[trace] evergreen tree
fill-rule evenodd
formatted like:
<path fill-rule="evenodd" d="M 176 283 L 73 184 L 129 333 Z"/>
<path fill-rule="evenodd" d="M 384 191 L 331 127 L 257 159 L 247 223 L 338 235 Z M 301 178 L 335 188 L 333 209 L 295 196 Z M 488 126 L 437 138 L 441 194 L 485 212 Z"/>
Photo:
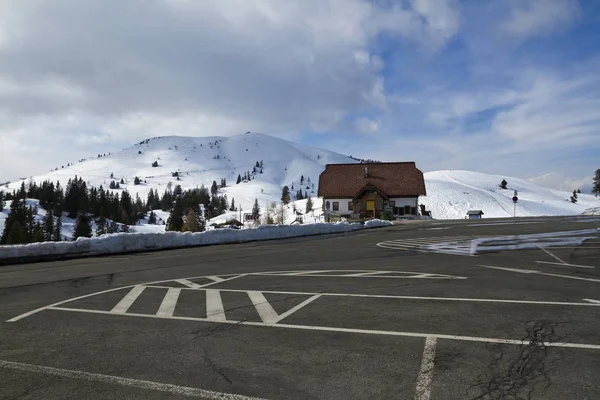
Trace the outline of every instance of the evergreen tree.
<path fill-rule="evenodd" d="M 62 235 L 61 237 L 62 231 L 62 215 L 58 214 L 56 222 L 54 226 L 54 230 L 52 236 L 52 241 L 56 242 L 61 241 Z"/>
<path fill-rule="evenodd" d="M 256 198 L 252 209 L 252 214 L 255 218 L 255 221 L 259 221 L 260 213 L 260 209 L 259 204 L 257 199 Z"/>
<path fill-rule="evenodd" d="M 173 208 L 167 221 L 167 225 L 166 230 L 171 231 L 181 232 L 183 228 L 184 223 L 183 219 L 184 215 L 183 202 L 181 199 L 176 200 Z"/>
<path fill-rule="evenodd" d="M 0 212 L 3 211 L 4 207 L 5 207 L 4 194 L 1 190 L 0 193 Z"/>
<path fill-rule="evenodd" d="M 156 224 L 157 220 L 156 218 L 156 214 L 152 211 L 151 211 L 148 218 L 148 224 Z"/>
<path fill-rule="evenodd" d="M 237 184 L 241 183 L 241 176 L 239 173 L 236 181 L 236 185 Z"/>
<path fill-rule="evenodd" d="M 313 204 L 312 200 L 310 196 L 309 195 L 307 200 L 306 207 L 306 213 L 308 213 L 312 211 L 313 209 Z"/>
<path fill-rule="evenodd" d="M 195 232 L 201 232 L 205 230 L 205 224 L 198 212 L 191 208 L 188 210 L 185 218 L 184 231 Z"/>
<path fill-rule="evenodd" d="M 134 179 L 134 185 L 139 185 L 141 183 L 139 178 L 136 176 Z"/>
<path fill-rule="evenodd" d="M 598 169 L 595 171 L 595 175 L 593 179 L 593 185 L 592 192 L 595 196 L 599 196 L 600 194 L 600 169 Z"/>
<path fill-rule="evenodd" d="M 104 213 L 101 213 L 100 217 L 96 220 L 96 236 L 101 236 L 107 233 L 107 222 L 106 218 L 102 215 Z"/>
<path fill-rule="evenodd" d="M 302 185 L 304 182 L 304 177 L 305 176 L 301 175 L 300 182 Z"/>
<path fill-rule="evenodd" d="M 47 211 L 46 215 L 43 222 L 44 226 L 43 233 L 44 231 L 44 240 L 46 241 L 50 241 L 52 240 L 52 236 L 54 232 L 54 218 L 52 210 L 50 207 Z"/>
<path fill-rule="evenodd" d="M 501 182 L 500 187 L 503 189 L 507 189 L 507 182 L 504 178 Z"/>
<path fill-rule="evenodd" d="M 120 184 L 125 184 L 125 182 L 123 178 L 121 178 Z"/>
<path fill-rule="evenodd" d="M 581 190 L 579 189 L 577 189 L 577 194 L 581 194 Z"/>
<path fill-rule="evenodd" d="M 92 237 L 92 232 L 91 221 L 88 216 L 84 214 L 80 214 L 77 218 L 74 232 L 73 236 L 73 240 L 77 240 L 77 238 L 82 237 L 86 237 L 88 238 Z"/>
<path fill-rule="evenodd" d="M 32 238 L 32 242 L 44 242 L 45 240 L 44 228 L 42 226 L 38 221 L 35 225 L 33 232 Z"/>
<path fill-rule="evenodd" d="M 107 229 L 107 233 L 111 234 L 113 233 L 117 233 L 119 232 L 119 228 L 117 223 L 114 220 L 110 222 Z"/>
<path fill-rule="evenodd" d="M 116 189 L 116 186 L 115 181 L 111 181 L 109 187 L 111 189 Z"/>
<path fill-rule="evenodd" d="M 218 193 L 218 188 L 216 182 L 217 181 L 213 181 L 211 188 L 211 195 L 214 196 Z"/>
<path fill-rule="evenodd" d="M 576 202 L 577 204 L 577 194 L 576 190 L 574 190 L 571 197 L 570 196 L 570 201 L 575 204 Z"/>
<path fill-rule="evenodd" d="M 129 233 L 130 231 L 129 225 L 126 223 L 125 223 L 121 225 L 121 232 L 124 233 Z"/>
<path fill-rule="evenodd" d="M 282 193 L 281 200 L 283 204 L 288 204 L 290 201 L 290 194 L 288 186 L 284 186 L 282 190 Z"/>
<path fill-rule="evenodd" d="M 4 223 L 4 230 L 0 239 L 0 244 L 18 244 L 30 242 L 31 235 L 28 225 L 29 220 L 28 215 L 31 211 L 26 207 L 26 203 L 24 199 L 14 198 L 10 207 L 10 211 Z M 31 231 L 34 230 L 32 226 Z"/>
<path fill-rule="evenodd" d="M 229 209 L 229 211 L 235 211 L 236 209 L 235 210 L 235 205 L 234 198 L 232 198 L 231 205 Z"/>

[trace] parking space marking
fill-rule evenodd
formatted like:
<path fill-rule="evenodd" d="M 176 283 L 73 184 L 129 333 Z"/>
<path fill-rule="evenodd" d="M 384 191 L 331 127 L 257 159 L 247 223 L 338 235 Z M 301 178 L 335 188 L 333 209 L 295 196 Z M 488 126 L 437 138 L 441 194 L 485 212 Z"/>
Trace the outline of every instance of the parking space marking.
<path fill-rule="evenodd" d="M 285 276 L 308 277 L 319 277 L 324 278 L 328 277 L 359 278 L 378 278 L 401 279 L 467 279 L 467 277 L 440 274 L 402 271 L 372 271 L 372 273 L 365 274 L 365 273 L 324 274 L 312 273 L 313 274 L 292 275 L 282 274 L 280 275 L 257 273 L 250 274 L 254 276 Z"/>
<path fill-rule="evenodd" d="M 157 315 L 162 316 L 172 316 L 181 292 L 181 288 L 170 288 L 165 295 L 157 313 Z"/>
<path fill-rule="evenodd" d="M 580 280 L 594 282 L 599 282 L 600 284 L 600 279 L 588 278 L 578 277 L 566 275 L 547 273 L 542 272 L 533 270 L 523 269 L 516 268 L 500 267 L 484 265 L 479 266 L 492 269 L 502 270 L 519 273 L 528 274 L 535 274 L 549 276 L 558 277 L 568 279 Z"/>
<path fill-rule="evenodd" d="M 585 301 L 590 302 L 595 304 L 599 304 L 600 306 L 600 300 L 588 299 L 582 299 Z"/>
<path fill-rule="evenodd" d="M 279 316 L 269 303 L 261 291 L 248 291 L 247 293 L 254 306 L 263 322 L 268 324 L 270 323 L 274 323 L 279 320 Z"/>
<path fill-rule="evenodd" d="M 135 301 L 141 294 L 145 290 L 144 286 L 139 285 L 133 287 L 129 292 L 111 311 L 113 313 L 126 313 L 127 311 Z"/>
<path fill-rule="evenodd" d="M 220 293 L 220 291 L 215 289 L 206 289 L 206 311 L 207 319 L 211 321 L 226 322 L 225 312 Z"/>
<path fill-rule="evenodd" d="M 592 269 L 596 267 L 592 266 L 590 266 L 574 264 L 564 263 L 549 262 L 545 261 L 536 261 L 536 263 L 554 265 L 563 266 L 567 266 L 583 268 L 588 268 Z"/>
<path fill-rule="evenodd" d="M 286 312 L 280 315 L 279 318 L 273 323 L 277 323 L 282 320 L 286 318 L 302 308 L 311 303 L 320 297 L 321 297 L 321 294 L 317 294 L 313 296 L 302 302 Z"/>
<path fill-rule="evenodd" d="M 376 330 L 336 327 L 304 325 L 286 324 L 266 324 L 262 322 L 244 321 L 225 320 L 218 322 L 229 324 L 297 330 L 320 331 L 386 336 L 413 337 L 422 338 L 433 337 L 431 338 L 474 342 L 522 345 L 531 345 L 531 340 L 509 339 L 454 335 L 444 334 L 413 332 Z M 136 313 L 122 314 L 115 314 L 108 311 L 85 309 L 80 309 L 57 306 L 47 310 L 110 315 L 121 317 L 132 316 L 136 317 L 181 320 L 203 322 L 216 322 L 205 318 L 177 316 L 163 317 L 151 314 L 140 314 Z M 539 346 L 551 347 L 572 348 L 600 350 L 600 344 L 577 343 L 561 342 L 536 342 Z"/>
<path fill-rule="evenodd" d="M 415 400 L 430 400 L 431 396 L 431 387 L 432 379 L 435 363 L 435 352 L 437 341 L 437 339 L 433 337 L 427 337 L 425 341 L 425 346 L 423 354 L 421 366 L 417 381 Z"/>
<path fill-rule="evenodd" d="M 234 276 L 231 276 L 220 281 L 216 281 L 200 286 L 203 288 L 217 284 L 228 281 L 240 278 L 245 276 L 249 274 L 234 274 Z M 158 283 L 169 282 L 167 281 L 162 281 L 160 282 L 156 282 Z M 228 275 L 220 275 L 221 277 L 224 276 L 230 276 Z M 194 277 L 197 278 L 205 278 L 203 277 Z M 188 278 L 191 279 L 195 279 L 193 278 Z"/>
<path fill-rule="evenodd" d="M 151 390 L 179 395 L 215 400 L 264 400 L 264 399 L 235 394 L 217 392 L 198 388 L 188 387 L 123 377 L 80 371 L 30 364 L 0 360 L 0 367 L 2 368 L 30 372 L 75 379 L 134 387 L 140 389 Z"/>
<path fill-rule="evenodd" d="M 217 276 L 206 276 L 206 278 L 214 281 L 215 282 L 222 282 L 226 279 L 221 278 Z"/>
<path fill-rule="evenodd" d="M 187 279 L 175 279 L 174 281 L 190 288 L 199 288 L 202 286 L 198 284 L 190 281 Z"/>
<path fill-rule="evenodd" d="M 567 263 L 552 253 L 548 250 L 540 246 L 536 246 L 541 250 L 545 252 L 545 253 L 549 255 L 556 260 L 563 264 L 565 264 Z"/>

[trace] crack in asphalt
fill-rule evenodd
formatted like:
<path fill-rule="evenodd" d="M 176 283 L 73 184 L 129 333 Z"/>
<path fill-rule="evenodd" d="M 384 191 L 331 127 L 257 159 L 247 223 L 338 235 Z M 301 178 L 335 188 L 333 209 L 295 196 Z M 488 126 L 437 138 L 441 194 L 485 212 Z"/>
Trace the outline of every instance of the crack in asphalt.
<path fill-rule="evenodd" d="M 522 340 L 530 343 L 520 348 L 515 358 L 505 354 L 506 345 L 493 345 L 497 353 L 490 363 L 487 371 L 479 375 L 478 382 L 469 388 L 468 392 L 476 390 L 480 392 L 470 398 L 473 400 L 531 400 L 536 389 L 546 390 L 551 384 L 551 380 L 549 376 L 549 365 L 547 365 L 546 358 L 550 349 L 546 344 L 562 340 L 554 330 L 559 323 L 545 320 L 528 321 L 526 326 L 527 336 Z"/>

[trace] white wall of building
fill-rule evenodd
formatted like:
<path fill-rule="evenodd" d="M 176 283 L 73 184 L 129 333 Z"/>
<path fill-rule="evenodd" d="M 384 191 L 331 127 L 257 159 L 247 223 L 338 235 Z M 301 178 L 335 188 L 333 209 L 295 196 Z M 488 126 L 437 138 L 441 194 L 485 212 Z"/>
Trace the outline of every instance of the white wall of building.
<path fill-rule="evenodd" d="M 349 214 L 353 212 L 352 208 L 348 208 L 349 204 L 347 203 L 352 202 L 352 198 L 348 198 L 344 199 L 327 199 L 323 201 L 325 202 L 329 201 L 331 205 L 330 206 L 329 211 L 332 212 L 343 214 Z M 339 203 L 339 210 L 334 210 L 333 205 L 334 201 Z"/>

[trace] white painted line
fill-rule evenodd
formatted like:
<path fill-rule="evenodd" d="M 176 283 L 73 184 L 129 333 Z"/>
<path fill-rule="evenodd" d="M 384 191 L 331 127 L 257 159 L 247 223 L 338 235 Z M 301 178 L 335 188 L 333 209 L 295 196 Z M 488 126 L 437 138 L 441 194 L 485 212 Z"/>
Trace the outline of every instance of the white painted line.
<path fill-rule="evenodd" d="M 215 321 L 222 322 L 226 321 L 226 317 L 225 313 L 224 308 L 219 290 L 211 289 L 206 289 L 206 309 L 207 319 L 211 321 Z"/>
<path fill-rule="evenodd" d="M 212 280 L 216 282 L 221 282 L 225 281 L 225 279 L 217 276 L 206 276 L 206 278 Z"/>
<path fill-rule="evenodd" d="M 267 324 L 259 322 L 247 321 L 238 321 L 226 320 L 218 322 L 230 324 L 298 330 L 351 333 L 360 334 L 390 336 L 425 338 L 430 337 L 438 339 L 456 340 L 463 341 L 506 344 L 523 345 L 529 345 L 530 341 L 524 340 L 506 339 L 468 336 L 441 334 L 413 332 L 391 331 L 373 330 L 349 328 L 341 328 L 321 326 L 296 325 L 288 324 Z M 47 310 L 113 315 L 114 316 L 153 318 L 209 322 L 215 322 L 215 321 L 203 318 L 187 317 L 182 316 L 162 317 L 150 314 L 137 314 L 133 313 L 123 314 L 113 314 L 107 311 L 78 309 L 62 307 L 51 307 Z M 600 350 L 600 344 L 573 343 L 563 342 L 545 342 L 539 344 L 548 347 L 558 347 Z"/>
<path fill-rule="evenodd" d="M 556 260 L 563 264 L 567 264 L 567 263 L 552 253 L 548 250 L 538 245 L 537 247 L 541 250 L 548 254 L 549 255 Z"/>
<path fill-rule="evenodd" d="M 8 369 L 30 372 L 81 380 L 134 387 L 147 390 L 151 390 L 185 396 L 216 400 L 265 400 L 259 398 L 246 396 L 235 394 L 223 393 L 202 389 L 175 385 L 136 379 L 72 370 L 29 364 L 0 360 L 0 367 Z"/>
<path fill-rule="evenodd" d="M 479 265 L 482 267 L 495 269 L 504 270 L 512 272 L 516 272 L 530 274 L 536 274 L 548 276 L 564 278 L 569 279 L 580 280 L 594 282 L 600 282 L 600 279 L 587 278 L 564 275 L 557 274 L 547 273 L 531 270 L 500 267 L 489 266 L 483 265 Z"/>
<path fill-rule="evenodd" d="M 414 272 L 413 275 L 393 275 L 363 276 L 355 276 L 346 274 L 342 275 L 335 275 L 309 274 L 301 275 L 301 277 L 309 277 L 332 278 L 377 278 L 400 279 L 467 279 L 467 277 L 453 276 L 449 275 L 433 274 L 425 274 Z M 262 274 L 252 274 L 258 276 L 265 276 Z M 273 276 L 268 274 L 267 274 L 267 276 Z"/>
<path fill-rule="evenodd" d="M 306 274 L 310 274 L 323 273 L 333 272 L 333 270 L 315 270 L 311 271 L 299 271 L 288 273 L 287 273 L 281 275 L 292 276 L 301 276 Z"/>
<path fill-rule="evenodd" d="M 580 265 L 575 264 L 563 263 L 550 262 L 544 261 L 536 261 L 537 263 L 554 265 L 563 266 L 567 266 L 583 268 L 588 268 L 592 269 L 596 267 L 592 266 Z"/>
<path fill-rule="evenodd" d="M 582 300 L 586 301 L 596 304 L 600 305 L 600 300 L 588 299 L 584 299 Z"/>
<path fill-rule="evenodd" d="M 478 298 L 456 298 L 417 296 L 385 295 L 369 294 L 337 293 L 329 293 L 323 292 L 319 293 L 311 292 L 277 291 L 261 290 L 262 293 L 294 295 L 306 295 L 311 296 L 315 295 L 337 297 L 379 298 L 384 299 L 415 300 L 448 301 L 474 302 L 495 303 L 525 304 L 546 305 L 581 306 L 595 306 L 595 304 L 576 302 L 543 301 L 529 300 L 494 299 Z M 247 290 L 233 289 L 220 289 L 221 292 L 236 292 L 247 293 Z M 152 285 L 146 287 L 157 288 L 167 288 L 169 287 Z M 194 289 L 187 289 L 183 288 L 183 290 L 196 290 Z"/>
<path fill-rule="evenodd" d="M 433 337 L 427 337 L 425 341 L 425 345 L 420 372 L 418 376 L 416 389 L 415 400 L 431 400 L 431 385 L 435 362 L 435 354 L 437 339 Z"/>
<path fill-rule="evenodd" d="M 261 318 L 263 322 L 269 324 L 274 323 L 279 320 L 279 316 L 277 313 L 268 302 L 262 292 L 258 291 L 248 291 L 247 293 L 255 308 Z"/>
<path fill-rule="evenodd" d="M 183 285 L 190 288 L 198 288 L 202 287 L 202 286 L 196 283 L 192 282 L 187 279 L 176 279 L 174 281 Z"/>
<path fill-rule="evenodd" d="M 320 297 L 321 297 L 321 294 L 317 294 L 302 302 L 286 312 L 280 315 L 277 321 L 276 321 L 272 323 L 277 323 L 282 320 L 286 318 L 302 308 L 311 303 Z"/>
<path fill-rule="evenodd" d="M 144 290 L 146 288 L 143 286 L 134 286 L 129 292 L 111 311 L 111 313 L 126 313 L 127 311 Z"/>
<path fill-rule="evenodd" d="M 346 274 L 345 276 L 350 277 L 360 277 L 376 275 L 380 274 L 384 274 L 392 272 L 393 271 L 374 271 L 370 272 L 363 272 L 350 274 Z"/>
<path fill-rule="evenodd" d="M 241 277 L 247 276 L 249 274 L 240 274 L 224 279 L 220 280 L 222 281 L 217 281 L 206 284 L 201 286 L 203 288 L 228 281 L 240 278 Z M 223 276 L 225 275 L 220 275 Z"/>
<path fill-rule="evenodd" d="M 157 313 L 158 316 L 172 316 L 180 294 L 182 289 L 178 288 L 170 288 L 165 295 Z"/>

